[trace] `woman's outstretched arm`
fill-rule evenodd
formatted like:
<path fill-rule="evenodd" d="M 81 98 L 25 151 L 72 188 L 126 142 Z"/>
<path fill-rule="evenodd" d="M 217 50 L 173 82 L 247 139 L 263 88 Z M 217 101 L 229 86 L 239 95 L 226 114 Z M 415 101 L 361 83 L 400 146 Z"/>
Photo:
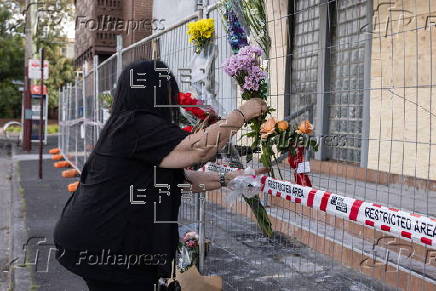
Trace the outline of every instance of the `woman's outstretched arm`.
<path fill-rule="evenodd" d="M 231 137 L 234 134 L 242 127 L 245 122 L 257 117 L 267 110 L 267 106 L 265 102 L 259 98 L 255 98 L 245 102 L 239 109 L 231 112 L 226 118 L 199 132 L 188 136 L 169 153 L 158 166 L 162 168 L 185 168 L 194 165 L 207 162 L 214 157 L 218 151 L 224 147 Z"/>
<path fill-rule="evenodd" d="M 220 180 L 220 174 L 213 172 L 202 172 L 190 170 L 185 170 L 185 175 L 187 182 L 191 184 L 193 192 L 197 192 L 212 191 L 221 188 Z M 237 170 L 239 171 L 229 172 L 224 175 L 225 179 L 225 183 L 228 184 L 230 181 L 239 176 L 244 175 L 244 170 Z M 267 168 L 260 168 L 255 170 L 256 175 L 269 173 Z"/>

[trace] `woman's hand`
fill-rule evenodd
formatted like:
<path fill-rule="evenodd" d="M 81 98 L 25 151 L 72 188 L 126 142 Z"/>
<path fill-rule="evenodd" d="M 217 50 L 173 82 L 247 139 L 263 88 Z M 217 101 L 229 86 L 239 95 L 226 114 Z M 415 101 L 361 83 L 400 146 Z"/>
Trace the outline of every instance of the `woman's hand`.
<path fill-rule="evenodd" d="M 267 111 L 267 105 L 265 101 L 259 98 L 254 98 L 244 102 L 239 108 L 239 109 L 243 114 L 246 120 L 247 121 L 248 121 L 255 118 L 260 116 L 262 114 Z"/>
<path fill-rule="evenodd" d="M 240 108 L 240 112 L 233 111 L 225 118 L 221 121 L 217 122 L 205 129 L 189 135 L 176 146 L 174 150 L 169 153 L 158 166 L 162 168 L 185 168 L 197 164 L 205 163 L 215 157 L 217 152 L 224 147 L 232 136 L 242 127 L 244 123 L 259 116 L 267 111 L 267 105 L 261 98 L 254 98 L 245 102 Z"/>
<path fill-rule="evenodd" d="M 220 179 L 220 175 L 215 172 L 206 172 L 189 170 L 185 170 L 185 176 L 188 183 L 192 185 L 191 191 L 196 192 L 213 191 L 221 188 Z M 226 184 L 235 178 L 239 176 L 248 175 L 244 173 L 244 170 L 239 170 L 234 172 L 229 172 L 224 175 Z M 269 172 L 269 168 L 260 168 L 255 170 L 255 175 L 265 174 Z"/>
<path fill-rule="evenodd" d="M 244 170 L 239 170 L 237 171 L 225 173 L 225 181 L 227 185 L 231 180 L 232 180 L 239 176 L 241 176 L 248 175 L 244 173 Z M 267 174 L 268 173 L 270 169 L 268 168 L 257 168 L 259 169 L 255 169 L 255 175 Z"/>

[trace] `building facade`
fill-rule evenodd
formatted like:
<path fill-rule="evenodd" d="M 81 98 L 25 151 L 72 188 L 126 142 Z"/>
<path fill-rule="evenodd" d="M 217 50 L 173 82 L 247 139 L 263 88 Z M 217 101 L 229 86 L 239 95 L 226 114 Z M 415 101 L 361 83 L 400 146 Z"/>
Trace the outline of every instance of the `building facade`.
<path fill-rule="evenodd" d="M 152 28 L 152 0 L 95 0 L 76 0 L 75 5 L 76 9 L 75 30 L 76 37 L 75 52 L 76 57 L 75 62 L 75 66 L 82 66 L 92 61 L 95 55 L 99 56 L 99 62 L 104 60 L 116 52 L 116 39 L 117 35 L 122 35 L 123 41 L 123 46 L 125 47 L 151 34 Z"/>
<path fill-rule="evenodd" d="M 320 149 L 314 156 L 314 161 L 330 162 L 335 167 L 339 163 L 357 168 L 368 169 L 401 177 L 410 177 L 416 180 L 436 180 L 436 173 L 434 137 L 436 133 L 434 114 L 435 98 L 432 79 L 434 67 L 432 57 L 435 47 L 433 34 L 435 26 L 434 9 L 428 1 L 418 2 L 410 0 L 385 2 L 380 0 L 342 0 L 338 1 L 318 0 L 267 0 L 268 27 L 273 43 L 269 59 L 271 105 L 278 110 L 274 113 L 279 119 L 287 118 L 293 122 L 308 119 L 315 125 L 315 137 L 319 139 Z M 155 18 L 165 18 L 168 26 L 178 22 L 187 15 L 194 13 L 198 4 L 215 4 L 216 0 L 204 1 L 182 0 L 170 9 L 166 1 L 156 2 L 153 9 Z M 217 26 L 220 27 L 220 15 L 214 14 Z M 222 52 L 218 52 L 218 59 L 223 60 Z M 220 80 L 221 88 L 227 85 Z"/>

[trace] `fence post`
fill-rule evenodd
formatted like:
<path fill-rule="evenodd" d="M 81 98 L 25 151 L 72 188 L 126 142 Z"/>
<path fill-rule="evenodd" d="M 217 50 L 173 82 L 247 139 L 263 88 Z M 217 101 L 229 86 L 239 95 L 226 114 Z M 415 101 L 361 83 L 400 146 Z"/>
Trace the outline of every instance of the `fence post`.
<path fill-rule="evenodd" d="M 61 112 L 60 107 L 62 103 L 61 102 L 61 94 L 62 90 L 60 87 L 58 90 L 58 147 L 60 150 L 61 146 L 61 129 L 60 116 Z"/>
<path fill-rule="evenodd" d="M 121 74 L 123 65 L 122 56 L 122 52 L 123 46 L 122 37 L 121 35 L 117 35 L 117 48 L 116 46 L 117 53 L 116 51 L 117 57 L 117 80 Z"/>
<path fill-rule="evenodd" d="M 84 158 L 86 161 L 87 156 L 86 155 L 86 131 L 87 119 L 86 112 L 87 108 L 86 107 L 86 79 L 88 75 L 88 70 L 86 65 L 84 65 L 83 69 L 82 88 L 82 101 L 83 106 L 82 108 L 83 122 L 81 126 L 83 126 L 83 137 L 84 135 L 83 142 L 83 152 Z M 78 166 L 77 159 L 76 160 L 76 166 Z M 78 154 L 76 151 L 76 156 L 77 158 Z M 80 135 L 82 133 L 81 129 L 80 131 Z"/>
<path fill-rule="evenodd" d="M 195 204 L 195 213 L 197 225 L 197 230 L 199 238 L 199 271 L 200 273 L 204 271 L 205 247 L 205 226 L 204 222 L 205 218 L 205 209 L 204 211 L 205 203 L 205 192 L 201 192 L 196 195 Z M 204 18 L 209 16 L 205 14 L 205 4 L 206 0 L 197 0 L 198 20 Z"/>
<path fill-rule="evenodd" d="M 204 271 L 205 248 L 205 196 L 205 192 L 202 192 L 198 194 L 199 200 L 199 220 L 198 224 L 199 232 L 198 231 L 199 237 L 199 271 L 200 273 Z"/>
<path fill-rule="evenodd" d="M 95 122 L 93 126 L 95 127 L 95 134 L 96 140 L 94 141 L 94 145 L 99 136 L 100 132 L 100 113 L 99 106 L 100 108 L 99 99 L 99 84 L 98 63 L 98 55 L 94 55 L 93 63 L 94 77 L 94 97 L 95 103 L 94 101 L 95 109 L 95 118 L 94 120 Z"/>
<path fill-rule="evenodd" d="M 74 85 L 74 92 L 75 90 L 74 97 L 74 104 L 75 102 L 73 120 L 75 120 L 79 118 L 79 104 L 78 100 L 79 100 L 78 94 L 77 83 L 75 87 Z M 77 166 L 78 162 L 78 151 L 79 139 L 77 136 L 77 131 L 73 131 L 76 136 L 75 137 L 75 163 Z M 81 126 L 81 125 L 82 124 L 78 125 Z M 77 126 L 76 124 L 75 126 Z"/>
<path fill-rule="evenodd" d="M 371 79 L 371 62 L 372 44 L 373 12 L 373 0 L 368 0 L 366 7 L 366 20 L 368 24 L 367 27 L 367 33 L 365 34 L 367 38 L 365 42 L 364 71 L 364 90 L 363 95 L 362 132 L 361 153 L 360 168 L 367 168 L 368 164 L 369 137 L 370 131 L 370 117 Z"/>
<path fill-rule="evenodd" d="M 328 24 L 329 18 L 329 0 L 322 0 L 321 5 L 319 5 L 319 21 L 320 25 L 319 36 L 319 47 L 320 49 L 318 59 L 318 68 L 317 105 L 317 124 L 315 124 L 316 130 L 316 135 L 320 137 L 319 149 L 315 154 L 315 158 L 318 160 L 325 160 L 327 157 L 327 148 L 323 141 L 324 141 L 324 135 L 328 134 L 329 120 L 329 106 L 330 94 L 328 88 L 329 84 L 328 59 L 328 48 L 330 44 L 330 28 Z"/>
<path fill-rule="evenodd" d="M 67 93 L 66 100 L 67 106 L 66 121 L 67 127 L 66 125 L 65 149 L 66 149 L 64 154 L 68 156 L 70 151 L 69 136 L 70 138 L 70 127 L 68 123 L 71 117 L 71 103 L 72 87 L 71 83 L 68 83 L 67 86 Z"/>

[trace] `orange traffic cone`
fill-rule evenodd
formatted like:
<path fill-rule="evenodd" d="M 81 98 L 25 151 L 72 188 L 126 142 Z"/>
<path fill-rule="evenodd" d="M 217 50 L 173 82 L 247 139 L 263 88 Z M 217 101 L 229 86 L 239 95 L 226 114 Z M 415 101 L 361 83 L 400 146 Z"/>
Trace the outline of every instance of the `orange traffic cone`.
<path fill-rule="evenodd" d="M 79 181 L 72 183 L 67 186 L 67 190 L 70 192 L 74 192 L 78 190 L 77 189 L 80 183 Z"/>
<path fill-rule="evenodd" d="M 60 149 L 58 148 L 54 148 L 49 150 L 49 154 L 59 154 L 60 153 Z"/>
<path fill-rule="evenodd" d="M 58 161 L 64 158 L 63 157 L 61 154 L 54 154 L 56 155 L 52 155 L 52 160 L 57 160 Z"/>
<path fill-rule="evenodd" d="M 71 167 L 71 166 L 70 162 L 66 161 L 58 161 L 60 162 L 55 162 L 54 165 L 55 168 L 67 168 Z"/>
<path fill-rule="evenodd" d="M 72 178 L 80 176 L 79 171 L 76 169 L 69 169 L 71 170 L 66 170 L 62 172 L 62 176 L 65 178 Z"/>

